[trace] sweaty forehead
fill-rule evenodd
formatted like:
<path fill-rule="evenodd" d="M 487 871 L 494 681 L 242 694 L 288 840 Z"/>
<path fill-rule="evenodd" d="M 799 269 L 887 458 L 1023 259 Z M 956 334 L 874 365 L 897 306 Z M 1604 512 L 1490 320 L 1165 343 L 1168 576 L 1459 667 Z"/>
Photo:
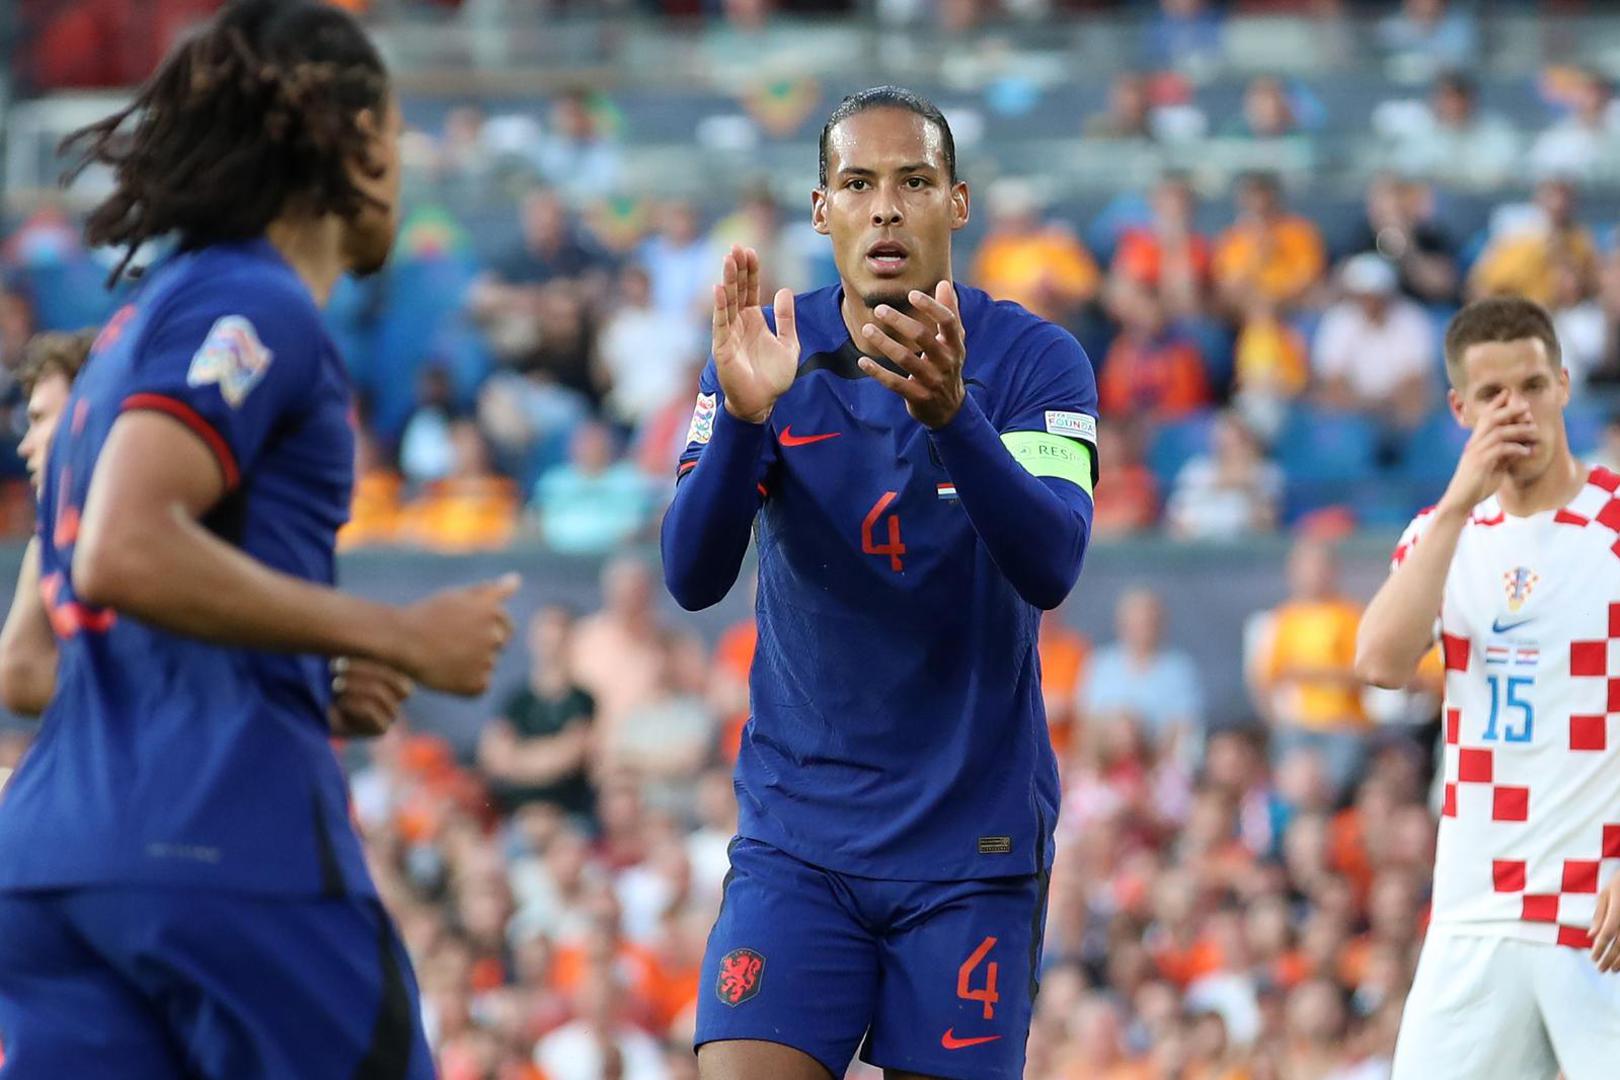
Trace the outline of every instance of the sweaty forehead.
<path fill-rule="evenodd" d="M 910 164 L 927 163 L 943 171 L 945 167 L 944 149 L 938 127 L 925 118 L 903 108 L 878 107 L 858 113 L 839 122 L 830 133 L 828 143 L 828 166 L 830 175 L 844 168 L 857 168 L 880 172 Z"/>

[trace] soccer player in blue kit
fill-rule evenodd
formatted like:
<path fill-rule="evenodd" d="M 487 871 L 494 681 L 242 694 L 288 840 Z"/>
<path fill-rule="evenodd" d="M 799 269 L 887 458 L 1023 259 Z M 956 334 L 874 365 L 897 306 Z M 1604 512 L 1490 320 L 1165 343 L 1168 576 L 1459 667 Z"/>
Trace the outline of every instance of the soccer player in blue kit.
<path fill-rule="evenodd" d="M 757 254 L 733 248 L 714 296 L 713 345 L 662 536 L 667 586 L 685 608 L 717 603 L 733 585 L 753 531 L 759 551 L 758 644 L 735 779 L 741 814 L 722 905 L 706 954 L 695 1039 L 704 1080 L 807 1080 L 842 1075 L 855 1052 L 896 1078 L 1020 1078 L 1037 981 L 1059 780 L 1042 708 L 1036 643 L 1040 611 L 1058 606 L 1075 584 L 1089 536 L 1095 468 L 1096 381 L 1084 351 L 1064 329 L 951 280 L 951 234 L 968 223 L 969 203 L 946 120 L 933 105 L 900 88 L 880 87 L 844 99 L 822 131 L 820 184 L 812 195 L 812 224 L 833 241 L 840 284 L 799 296 L 780 290 L 770 313 L 761 308 Z"/>
<path fill-rule="evenodd" d="M 80 133 L 86 159 L 110 166 L 115 184 L 86 225 L 91 242 L 127 248 L 173 234 L 179 250 L 146 274 L 134 299 L 105 326 L 72 390 L 50 446 L 39 509 L 41 590 L 60 649 L 55 685 L 38 737 L 0 797 L 0 1031 L 6 1080 L 86 1078 L 419 1078 L 433 1075 L 408 960 L 372 884 L 349 815 L 344 777 L 329 744 L 330 657 L 364 658 L 396 678 L 459 694 L 481 693 L 512 626 L 504 608 L 515 578 L 445 591 L 403 608 L 366 601 L 334 589 L 334 535 L 347 516 L 354 460 L 351 395 L 343 365 L 317 312 L 342 272 L 370 273 L 384 264 L 397 223 L 399 115 L 381 59 L 351 16 L 313 0 L 248 0 L 232 4 L 167 58 L 130 107 Z"/>

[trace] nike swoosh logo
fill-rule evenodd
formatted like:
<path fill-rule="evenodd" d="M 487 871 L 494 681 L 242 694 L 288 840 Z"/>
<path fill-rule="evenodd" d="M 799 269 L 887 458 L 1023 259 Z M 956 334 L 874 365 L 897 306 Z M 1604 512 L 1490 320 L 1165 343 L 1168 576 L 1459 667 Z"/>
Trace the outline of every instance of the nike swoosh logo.
<path fill-rule="evenodd" d="M 805 436 L 796 436 L 792 434 L 791 425 L 783 428 L 779 436 L 779 442 L 784 447 L 794 447 L 807 445 L 838 437 L 842 432 L 834 432 Z"/>
<path fill-rule="evenodd" d="M 954 1035 L 954 1029 L 950 1028 L 942 1035 L 941 1042 L 942 1047 L 947 1050 L 955 1050 L 987 1043 L 1000 1039 L 1001 1035 L 996 1035 L 968 1038 L 959 1038 Z"/>
<path fill-rule="evenodd" d="M 1518 621 L 1504 625 L 1499 618 L 1494 620 L 1492 626 L 1493 632 L 1498 634 L 1505 633 L 1516 628 L 1524 625 L 1533 620 L 1533 618 L 1526 618 Z"/>

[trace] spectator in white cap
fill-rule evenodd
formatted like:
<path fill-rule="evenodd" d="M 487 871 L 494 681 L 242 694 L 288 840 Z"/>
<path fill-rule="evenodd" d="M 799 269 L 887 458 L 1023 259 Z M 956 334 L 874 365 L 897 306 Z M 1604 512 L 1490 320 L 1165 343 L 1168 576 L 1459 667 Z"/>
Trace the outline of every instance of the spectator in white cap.
<path fill-rule="evenodd" d="M 1324 313 L 1313 348 L 1312 369 L 1316 400 L 1327 407 L 1365 412 L 1387 420 L 1403 430 L 1417 425 L 1426 415 L 1434 399 L 1437 364 L 1437 329 L 1421 307 L 1399 295 L 1397 269 L 1379 254 L 1365 253 L 1346 260 L 1338 276 L 1343 298 Z"/>

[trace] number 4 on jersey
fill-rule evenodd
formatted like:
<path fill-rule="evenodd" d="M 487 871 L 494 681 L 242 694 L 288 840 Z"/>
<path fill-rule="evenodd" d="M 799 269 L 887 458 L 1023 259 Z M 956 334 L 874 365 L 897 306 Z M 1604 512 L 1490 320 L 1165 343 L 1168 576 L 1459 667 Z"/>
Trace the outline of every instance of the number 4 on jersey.
<path fill-rule="evenodd" d="M 983 1019 L 988 1020 L 993 1019 L 995 1003 L 1000 1000 L 996 988 L 997 983 L 998 963 L 991 961 L 985 965 L 985 983 L 981 988 L 975 988 L 970 985 L 974 972 L 997 942 L 997 937 L 991 936 L 985 938 L 977 948 L 958 969 L 957 995 L 960 999 L 981 1002 L 983 1006 Z"/>
<path fill-rule="evenodd" d="M 878 543 L 874 536 L 874 529 L 879 519 L 899 495 L 894 491 L 886 491 L 875 503 L 862 522 L 861 533 L 862 549 L 864 553 L 889 556 L 891 569 L 896 572 L 904 570 L 901 557 L 907 551 L 901 539 L 899 516 L 895 513 L 888 515 L 887 526 L 888 539 L 886 543 Z"/>

